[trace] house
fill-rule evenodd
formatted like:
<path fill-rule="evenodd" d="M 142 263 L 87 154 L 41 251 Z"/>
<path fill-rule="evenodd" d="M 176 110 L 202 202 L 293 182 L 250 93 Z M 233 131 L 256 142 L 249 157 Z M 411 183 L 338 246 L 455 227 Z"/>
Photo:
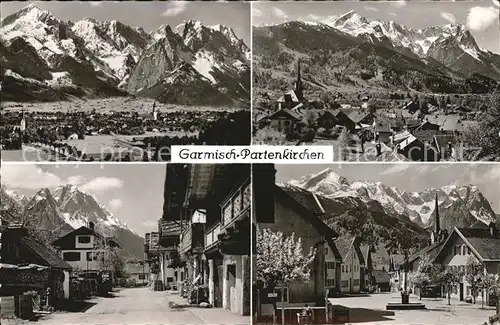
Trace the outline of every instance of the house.
<path fill-rule="evenodd" d="M 424 141 L 421 140 L 422 134 L 416 132 L 399 143 L 396 147 L 397 148 L 397 152 L 412 161 L 438 161 L 439 156 L 437 150 L 433 147 L 424 139 Z"/>
<path fill-rule="evenodd" d="M 360 237 L 341 237 L 335 240 L 335 244 L 342 258 L 341 269 L 341 293 L 359 293 L 362 287 L 361 283 L 365 283 L 365 277 L 364 270 L 365 264 L 363 254 L 360 247 Z"/>
<path fill-rule="evenodd" d="M 391 288 L 390 283 L 390 278 L 389 273 L 385 270 L 373 270 L 372 273 L 372 287 L 373 285 L 375 291 L 378 292 L 390 292 Z"/>
<path fill-rule="evenodd" d="M 376 253 L 376 249 L 372 245 L 362 244 L 360 247 L 361 252 L 362 252 L 365 264 L 364 269 L 364 282 L 361 283 L 361 291 L 371 291 L 376 284 L 374 281 L 373 272 L 376 265 L 373 260 L 373 254 Z"/>
<path fill-rule="evenodd" d="M 2 285 L 0 288 L 0 296 L 14 296 L 16 299 L 25 292 L 33 290 L 39 292 L 43 297 L 47 288 L 50 288 L 50 305 L 58 307 L 64 299 L 70 298 L 70 274 L 73 268 L 69 264 L 59 257 L 55 251 L 33 237 L 29 235 L 27 229 L 19 225 L 11 225 L 9 226 L 2 226 L 1 247 L 0 272 L 2 280 Z"/>
<path fill-rule="evenodd" d="M 375 135 L 375 141 L 378 142 L 384 143 L 386 144 L 391 142 L 392 140 L 391 138 L 393 134 L 393 132 L 390 126 L 386 124 L 385 125 L 381 125 L 377 124 L 374 129 Z"/>
<path fill-rule="evenodd" d="M 305 251 L 315 247 L 316 253 L 311 269 L 310 280 L 305 283 L 293 283 L 284 289 L 284 307 L 288 309 L 307 304 L 311 306 L 325 306 L 325 297 L 334 297 L 340 293 L 340 267 L 342 259 L 335 244 L 335 240 L 338 236 L 336 232 L 325 224 L 320 218 L 328 210 L 327 199 L 296 187 L 290 186 L 281 187 L 274 184 L 275 180 L 274 176 L 275 170 L 273 165 L 262 164 L 254 165 L 252 179 L 254 191 L 253 206 L 253 223 L 255 231 L 259 229 L 268 229 L 281 232 L 285 236 L 294 235 L 301 240 Z M 270 293 L 267 289 L 260 286 L 254 277 L 254 285 L 256 313 L 260 315 L 272 315 L 272 304 L 274 298 L 270 298 Z M 276 292 L 279 297 L 275 298 L 276 304 L 281 305 L 281 288 L 276 288 Z"/>
<path fill-rule="evenodd" d="M 122 246 L 112 238 L 101 235 L 95 231 L 93 222 L 89 222 L 89 227 L 83 226 L 59 238 L 51 244 L 59 250 L 61 258 L 65 261 L 76 271 L 112 271 L 112 256 L 111 249 L 118 248 Z"/>
<path fill-rule="evenodd" d="M 396 254 L 390 254 L 390 262 L 389 266 L 388 273 L 390 277 L 390 282 L 391 290 L 394 291 L 405 290 L 406 279 L 405 277 L 406 275 L 403 268 L 406 258 L 405 254 L 400 254 L 394 253 Z"/>
<path fill-rule="evenodd" d="M 500 276 L 500 233 L 495 223 L 491 222 L 487 228 L 460 228 L 454 227 L 450 234 L 435 257 L 434 261 L 441 269 L 452 268 L 457 268 L 463 272 L 467 272 L 466 265 L 469 258 L 473 258 L 482 266 L 484 273 L 495 274 Z M 453 286 L 450 296 L 454 299 L 463 301 L 465 297 L 473 295 L 471 284 L 467 282 L 465 274 L 460 282 Z M 484 301 L 487 305 L 490 300 L 489 295 L 477 295 L 477 301 Z"/>
<path fill-rule="evenodd" d="M 265 118 L 269 123 L 270 127 L 281 132 L 289 132 L 295 130 L 296 124 L 302 120 L 302 116 L 296 111 L 290 110 L 292 109 L 281 109 L 271 114 Z"/>
<path fill-rule="evenodd" d="M 455 152 L 454 147 L 459 144 L 458 138 L 453 134 L 435 134 L 433 138 L 434 142 L 433 145 L 437 150 L 440 159 L 448 159 L 454 156 Z"/>
<path fill-rule="evenodd" d="M 419 110 L 419 104 L 413 101 L 409 101 L 411 102 L 406 103 L 402 106 L 402 110 L 407 110 L 412 114 Z"/>
<path fill-rule="evenodd" d="M 375 117 L 373 113 L 362 110 L 357 110 L 359 111 L 354 111 L 349 114 L 349 119 L 354 122 L 356 126 L 360 128 L 372 126 L 375 120 Z"/>
<path fill-rule="evenodd" d="M 350 132 L 354 131 L 356 127 L 356 123 L 351 120 L 347 114 L 340 110 L 337 110 L 334 114 L 335 117 L 338 125 L 346 127 Z"/>
<path fill-rule="evenodd" d="M 427 119 L 421 123 L 415 130 L 430 131 L 439 131 L 441 127 L 439 124 L 436 124 L 429 121 L 429 119 Z"/>
<path fill-rule="evenodd" d="M 134 260 L 130 260 L 125 263 L 124 267 L 124 271 L 127 275 L 129 280 L 130 280 L 137 285 L 141 285 L 146 286 L 149 282 L 149 265 L 144 261 Z"/>
<path fill-rule="evenodd" d="M 397 152 L 393 150 L 383 143 L 377 143 L 377 145 L 373 146 L 366 150 L 364 154 L 358 157 L 353 155 L 348 161 L 363 162 L 373 161 L 386 162 L 390 162 L 409 161 L 409 159 Z"/>
<path fill-rule="evenodd" d="M 336 126 L 338 122 L 334 112 L 327 110 L 320 112 L 318 117 L 316 120 L 316 125 L 323 128 L 327 129 L 331 129 Z"/>
<path fill-rule="evenodd" d="M 180 221 L 182 225 L 177 255 L 184 266 L 183 271 L 183 278 L 189 283 L 207 286 L 208 302 L 217 307 L 221 307 L 241 315 L 249 315 L 250 309 L 250 165 L 236 164 L 227 165 L 221 164 L 205 164 L 185 165 L 168 164 L 164 192 L 164 212 L 161 221 Z"/>

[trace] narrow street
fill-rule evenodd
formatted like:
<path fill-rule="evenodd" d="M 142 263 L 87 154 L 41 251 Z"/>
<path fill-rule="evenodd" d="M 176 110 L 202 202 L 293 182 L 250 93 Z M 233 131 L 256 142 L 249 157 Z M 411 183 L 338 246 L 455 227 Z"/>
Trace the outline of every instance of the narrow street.
<path fill-rule="evenodd" d="M 85 311 L 75 312 L 57 312 L 51 315 L 45 316 L 34 322 L 30 322 L 27 324 L 54 325 L 63 325 L 104 324 L 108 325 L 121 324 L 149 324 L 153 325 L 168 324 L 248 324 L 250 318 L 236 315 L 227 310 L 219 308 L 197 308 L 175 309 L 169 308 L 169 302 L 175 302 L 180 303 L 184 300 L 177 294 L 171 294 L 167 292 L 152 291 L 147 288 L 134 288 L 130 289 L 123 289 L 118 292 L 113 292 L 113 297 L 105 298 L 100 297 L 89 301 L 92 306 Z"/>

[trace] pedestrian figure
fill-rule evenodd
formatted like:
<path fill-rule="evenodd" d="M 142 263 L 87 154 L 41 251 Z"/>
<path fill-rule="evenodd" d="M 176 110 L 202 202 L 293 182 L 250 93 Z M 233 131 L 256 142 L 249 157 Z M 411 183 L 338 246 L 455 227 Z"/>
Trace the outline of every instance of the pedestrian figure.
<path fill-rule="evenodd" d="M 310 325 L 312 322 L 312 310 L 307 303 L 302 310 L 302 314 L 303 316 L 307 316 L 306 319 L 307 319 L 307 323 L 305 324 Z"/>

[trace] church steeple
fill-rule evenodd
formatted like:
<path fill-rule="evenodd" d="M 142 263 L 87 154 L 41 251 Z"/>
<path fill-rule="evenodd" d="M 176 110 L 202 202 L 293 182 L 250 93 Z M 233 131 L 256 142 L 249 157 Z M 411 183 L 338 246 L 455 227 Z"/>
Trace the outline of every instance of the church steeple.
<path fill-rule="evenodd" d="M 436 236 L 439 236 L 441 230 L 440 227 L 440 221 L 438 203 L 438 196 L 436 191 L 435 200 L 435 230 Z"/>
<path fill-rule="evenodd" d="M 298 61 L 297 75 L 297 79 L 295 85 L 295 92 L 297 96 L 299 101 L 302 101 L 303 99 L 303 86 L 301 78 L 300 62 L 300 58 Z"/>

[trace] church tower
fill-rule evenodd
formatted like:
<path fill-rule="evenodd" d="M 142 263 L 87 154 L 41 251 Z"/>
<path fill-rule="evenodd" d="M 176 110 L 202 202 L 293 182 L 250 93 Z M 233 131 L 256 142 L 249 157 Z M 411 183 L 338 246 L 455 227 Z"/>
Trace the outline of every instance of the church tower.
<path fill-rule="evenodd" d="M 439 241 L 440 241 L 441 234 L 440 223 L 439 211 L 438 204 L 438 196 L 436 191 L 435 200 L 435 221 L 434 230 L 431 234 L 431 244 L 433 244 Z"/>
<path fill-rule="evenodd" d="M 304 98 L 303 97 L 303 86 L 301 78 L 300 62 L 300 58 L 298 61 L 297 79 L 295 83 L 295 92 L 299 101 L 302 102 Z"/>

